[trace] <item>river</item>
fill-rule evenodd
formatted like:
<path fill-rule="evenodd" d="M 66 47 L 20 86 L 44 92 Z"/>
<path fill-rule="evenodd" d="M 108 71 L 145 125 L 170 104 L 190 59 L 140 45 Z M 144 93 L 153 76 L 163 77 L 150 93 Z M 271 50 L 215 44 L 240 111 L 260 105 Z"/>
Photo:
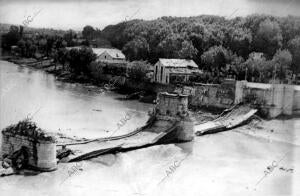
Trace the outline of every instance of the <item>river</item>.
<path fill-rule="evenodd" d="M 132 114 L 132 118 L 114 134 L 119 135 L 132 130 L 144 124 L 148 117 L 147 111 L 154 106 L 151 104 L 147 104 L 136 101 L 120 101 L 116 99 L 119 95 L 112 92 L 101 92 L 96 86 L 90 86 L 74 83 L 66 83 L 57 81 L 53 75 L 37 70 L 17 65 L 4 61 L 0 61 L 0 79 L 1 95 L 0 100 L 1 104 L 0 117 L 0 129 L 25 118 L 29 116 L 36 122 L 39 127 L 51 132 L 60 132 L 71 135 L 88 138 L 102 137 L 110 135 L 111 131 L 116 130 L 118 122 L 128 113 Z"/>
<path fill-rule="evenodd" d="M 224 195 L 232 196 L 247 195 L 279 195 L 300 195 L 300 174 L 299 170 L 300 160 L 300 144 L 288 142 L 299 137 L 300 119 L 284 120 L 270 121 L 268 126 L 260 130 L 255 130 L 250 127 L 195 138 L 193 142 L 178 144 L 160 145 L 113 155 L 106 155 L 78 163 L 60 163 L 56 171 L 37 174 L 16 175 L 5 177 L 0 177 L 0 195 L 21 195 L 25 196 L 40 195 L 54 196 L 59 195 L 151 195 L 183 195 L 196 196 L 203 195 L 207 196 Z M 135 114 L 116 135 L 125 133 L 145 123 L 147 119 L 147 112 L 153 105 L 140 103 L 136 101 L 121 101 L 115 100 L 119 95 L 112 93 L 100 93 L 97 87 L 65 83 L 57 81 L 54 76 L 41 71 L 12 64 L 4 61 L 0 61 L 0 86 L 1 90 L 0 129 L 29 115 L 39 126 L 48 131 L 61 132 L 66 134 L 89 138 L 106 136 L 111 130 L 115 129 L 119 120 L 130 110 Z M 277 166 L 268 174 L 263 173 L 271 165 Z M 293 172 L 288 172 L 284 170 L 293 168 Z M 271 125 L 275 126 L 274 130 L 270 131 Z"/>

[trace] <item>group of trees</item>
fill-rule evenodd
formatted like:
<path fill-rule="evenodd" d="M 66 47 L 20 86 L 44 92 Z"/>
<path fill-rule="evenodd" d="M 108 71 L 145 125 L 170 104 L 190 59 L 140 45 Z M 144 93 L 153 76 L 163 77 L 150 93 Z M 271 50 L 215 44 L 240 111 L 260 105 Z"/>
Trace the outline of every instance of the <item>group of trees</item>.
<path fill-rule="evenodd" d="M 88 39 L 86 40 L 91 40 L 101 36 L 101 31 L 98 29 L 94 29 L 92 26 L 88 25 L 84 27 L 82 31 L 82 34 L 83 38 Z"/>
<path fill-rule="evenodd" d="M 72 72 L 78 73 L 82 73 L 80 72 L 88 73 L 87 69 L 87 65 L 92 61 L 96 59 L 95 55 L 90 48 L 84 47 L 80 49 L 76 49 L 76 48 L 69 50 L 65 47 L 70 47 L 87 43 L 88 46 L 88 42 L 80 43 L 76 42 L 78 35 L 77 33 L 71 30 L 62 33 L 56 34 L 57 33 L 51 34 L 36 32 L 30 32 L 32 33 L 24 32 L 23 26 L 20 27 L 12 25 L 7 33 L 2 35 L 2 49 L 11 51 L 13 45 L 17 47 L 12 49 L 22 57 L 31 57 L 36 58 L 49 57 L 54 59 L 55 63 L 62 64 L 64 69 L 67 62 Z"/>
<path fill-rule="evenodd" d="M 11 26 L 9 32 L 2 35 L 2 49 L 9 49 L 13 45 L 17 45 L 18 53 L 25 57 L 36 57 L 36 55 L 51 57 L 64 65 L 68 55 L 79 59 L 76 52 L 68 52 L 63 49 L 68 46 L 83 45 L 97 47 L 115 47 L 122 50 L 126 56 L 128 60 L 133 61 L 140 60 L 149 62 L 153 64 L 157 62 L 158 58 L 181 58 L 192 59 L 198 64 L 200 68 L 209 72 L 208 76 L 218 78 L 230 75 L 238 79 L 246 79 L 254 81 L 267 82 L 273 78 L 284 80 L 291 73 L 296 74 L 300 73 L 300 18 L 291 16 L 285 17 L 276 17 L 264 15 L 253 15 L 245 17 L 237 17 L 233 19 L 227 19 L 223 17 L 202 15 L 195 17 L 163 17 L 152 21 L 136 20 L 127 21 L 114 25 L 109 25 L 101 31 L 90 26 L 85 26 L 80 35 L 73 31 L 65 31 L 58 34 L 32 33 L 28 36 L 24 31 L 23 27 Z M 84 53 L 87 51 L 79 51 Z"/>
<path fill-rule="evenodd" d="M 60 33 L 58 34 L 54 33 L 52 34 L 42 33 L 38 31 L 34 32 L 30 32 L 24 31 L 24 26 L 17 26 L 11 25 L 9 32 L 2 35 L 2 40 L 1 47 L 5 50 L 11 51 L 11 46 L 17 46 L 14 52 L 18 53 L 21 57 L 37 57 L 35 58 L 44 57 L 52 57 L 56 54 L 59 49 L 64 48 L 68 46 L 73 46 L 81 44 L 76 42 L 77 35 L 74 31 L 70 30 L 71 31 L 66 31 L 62 34 Z"/>
<path fill-rule="evenodd" d="M 146 75 L 150 72 L 149 71 L 151 66 L 152 65 L 145 61 L 133 61 L 129 63 L 128 64 L 127 68 L 128 66 L 127 73 L 129 78 L 137 82 L 149 82 L 151 80 L 151 76 Z"/>
<path fill-rule="evenodd" d="M 146 60 L 154 64 L 160 58 L 185 58 L 192 59 L 202 68 L 218 76 L 230 73 L 237 78 L 246 78 L 263 81 L 271 78 L 275 75 L 276 79 L 283 79 L 287 69 L 296 74 L 300 72 L 300 18 L 291 16 L 285 17 L 277 17 L 262 15 L 253 15 L 245 17 L 237 17 L 233 19 L 225 19 L 224 17 L 203 15 L 195 17 L 163 17 L 152 21 L 134 20 L 123 22 L 116 25 L 112 25 L 108 26 L 102 30 L 101 35 L 110 41 L 113 46 L 122 50 L 129 60 Z M 258 59 L 250 57 L 252 53 L 263 53 L 264 55 Z M 259 73 L 264 74 L 258 77 L 254 73 Z M 271 74 L 266 74 L 271 71 Z"/>
<path fill-rule="evenodd" d="M 85 47 L 81 47 L 83 48 L 73 48 L 71 49 L 61 48 L 57 50 L 56 51 L 53 56 L 54 62 L 57 63 L 61 64 L 63 66 L 63 70 L 65 70 L 66 63 L 67 65 L 68 63 L 68 67 L 73 73 L 77 74 L 81 74 L 81 73 L 85 74 L 89 74 L 89 72 L 88 65 L 92 62 L 96 60 L 96 54 L 94 54 L 91 48 Z"/>
<path fill-rule="evenodd" d="M 71 69 L 74 73 L 78 74 L 82 73 L 87 74 L 89 73 L 88 66 L 92 61 L 96 60 L 96 54 L 94 54 L 91 48 L 83 47 L 84 48 L 77 49 L 75 48 L 68 51 L 62 56 L 63 62 L 69 62 L 69 65 Z"/>

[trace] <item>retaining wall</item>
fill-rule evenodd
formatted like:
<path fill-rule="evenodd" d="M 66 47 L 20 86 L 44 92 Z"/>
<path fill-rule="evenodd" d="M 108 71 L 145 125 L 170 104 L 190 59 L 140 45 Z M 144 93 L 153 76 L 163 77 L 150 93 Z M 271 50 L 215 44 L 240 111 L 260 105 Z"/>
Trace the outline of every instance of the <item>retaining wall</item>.
<path fill-rule="evenodd" d="M 255 83 L 244 81 L 237 81 L 225 80 L 225 82 L 221 84 L 194 84 L 193 86 L 189 86 L 177 87 L 175 91 L 176 92 L 184 94 L 189 95 L 189 99 L 191 107 L 199 107 L 204 106 L 209 107 L 224 108 L 228 108 L 235 104 L 241 103 L 246 101 L 247 96 L 251 95 L 256 99 L 253 99 L 251 103 L 254 105 L 258 105 L 267 111 L 269 117 L 273 118 L 281 114 L 290 115 L 296 114 L 300 114 L 300 85 L 273 84 Z"/>
<path fill-rule="evenodd" d="M 295 85 L 279 84 L 270 84 L 254 83 L 241 81 L 237 81 L 236 86 L 240 89 L 238 94 L 235 96 L 243 98 L 240 100 L 236 100 L 236 104 L 243 100 L 246 96 L 250 94 L 255 95 L 257 99 L 262 101 L 264 103 L 262 107 L 268 108 L 269 117 L 275 117 L 281 114 L 287 115 L 300 114 L 300 86 Z"/>
<path fill-rule="evenodd" d="M 235 98 L 235 82 L 233 81 L 225 81 L 224 83 L 220 84 L 200 84 L 202 83 L 195 84 L 191 87 L 182 87 L 178 88 L 175 90 L 176 92 L 189 95 L 189 102 L 191 106 L 196 107 L 200 107 L 204 106 L 208 107 L 227 108 L 234 104 Z"/>

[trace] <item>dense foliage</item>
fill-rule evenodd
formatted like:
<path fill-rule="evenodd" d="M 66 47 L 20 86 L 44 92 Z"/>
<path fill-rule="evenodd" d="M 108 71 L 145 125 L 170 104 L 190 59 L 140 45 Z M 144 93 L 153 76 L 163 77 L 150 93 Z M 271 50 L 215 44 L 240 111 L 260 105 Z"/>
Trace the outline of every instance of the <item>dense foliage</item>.
<path fill-rule="evenodd" d="M 66 56 L 64 61 L 68 61 L 70 67 L 73 72 L 78 74 L 82 73 L 87 74 L 89 73 L 88 68 L 88 66 L 91 62 L 96 60 L 96 54 L 94 54 L 91 48 L 84 47 L 80 49 L 78 49 L 74 48 L 67 52 Z"/>
<path fill-rule="evenodd" d="M 37 31 L 19 26 L 11 26 L 7 32 L 2 35 L 1 45 L 4 50 L 10 50 L 12 46 L 17 46 L 15 52 L 24 57 L 49 57 L 63 65 L 71 61 L 75 72 L 84 72 L 77 63 L 79 58 L 76 51 L 68 51 L 64 48 L 74 46 L 83 45 L 95 47 L 114 47 L 122 50 L 128 60 L 133 61 L 140 60 L 149 62 L 153 64 L 157 62 L 158 58 L 178 58 L 193 59 L 205 73 L 202 77 L 194 77 L 195 81 L 203 82 L 203 80 L 212 81 L 218 81 L 223 77 L 232 77 L 240 80 L 245 79 L 260 82 L 268 82 L 272 79 L 284 81 L 292 75 L 300 73 L 300 18 L 292 16 L 284 17 L 278 17 L 263 15 L 252 15 L 245 17 L 237 17 L 232 19 L 216 16 L 203 15 L 195 17 L 163 17 L 152 21 L 136 20 L 127 21 L 114 25 L 109 25 L 101 31 L 91 26 L 85 26 L 82 32 L 66 31 L 42 31 L 43 29 Z M 84 50 L 84 55 L 89 56 Z M 92 57 L 87 60 L 83 60 L 89 62 Z M 71 57 L 78 60 L 69 59 Z"/>
<path fill-rule="evenodd" d="M 151 65 L 144 61 L 133 61 L 128 64 L 128 71 L 127 69 L 128 77 L 131 79 L 135 80 L 137 82 L 145 82 L 150 81 L 151 78 L 147 76 L 147 74 L 149 71 L 149 67 L 151 67 Z"/>
<path fill-rule="evenodd" d="M 47 141 L 51 142 L 55 142 L 55 137 L 52 136 L 47 134 L 45 131 L 37 127 L 36 123 L 32 122 L 31 119 L 27 118 L 25 119 L 20 121 L 16 124 L 11 125 L 3 129 L 2 132 L 5 133 L 16 135 L 19 135 L 29 137 L 32 139 Z"/>
<path fill-rule="evenodd" d="M 156 62 L 158 58 L 188 58 L 192 59 L 202 68 L 209 71 L 214 71 L 220 76 L 221 72 L 226 74 L 229 70 L 237 78 L 252 78 L 249 73 L 259 73 L 267 75 L 270 70 L 275 68 L 274 62 L 277 64 L 275 72 L 280 72 L 283 70 L 290 70 L 298 74 L 300 70 L 300 18 L 291 16 L 285 17 L 277 17 L 262 15 L 253 15 L 245 17 L 239 17 L 232 19 L 225 19 L 224 17 L 203 15 L 195 17 L 163 17 L 152 21 L 136 20 L 123 22 L 116 25 L 111 25 L 102 30 L 101 35 L 109 40 L 113 46 L 123 50 L 129 60 L 149 60 L 152 64 Z M 248 56 L 254 52 L 259 53 L 263 53 L 264 59 L 252 59 Z M 287 61 L 276 60 L 280 56 L 289 60 Z M 282 73 L 276 73 L 281 79 Z M 263 76 L 254 77 L 263 80 Z M 246 68 L 250 70 L 246 74 Z M 275 75 L 271 74 L 269 78 Z"/>
<path fill-rule="evenodd" d="M 12 25 L 7 33 L 2 34 L 1 39 L 2 37 L 1 47 L 5 50 L 11 51 L 13 45 L 18 47 L 13 51 L 23 57 L 33 57 L 37 58 L 46 57 L 53 57 L 58 50 L 65 47 L 70 46 L 81 45 L 82 43 L 77 43 L 77 34 L 73 31 L 67 31 L 63 34 L 59 33 L 52 33 L 50 34 L 38 32 L 40 31 L 32 32 L 24 31 L 24 26 L 16 26 Z"/>

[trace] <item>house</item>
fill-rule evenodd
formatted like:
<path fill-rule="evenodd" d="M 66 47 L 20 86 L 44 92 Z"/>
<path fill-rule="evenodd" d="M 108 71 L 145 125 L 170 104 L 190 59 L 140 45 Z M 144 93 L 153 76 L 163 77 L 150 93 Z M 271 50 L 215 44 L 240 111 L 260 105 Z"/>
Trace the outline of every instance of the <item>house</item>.
<path fill-rule="evenodd" d="M 111 48 L 91 48 L 93 52 L 94 53 L 95 53 L 97 57 L 96 62 L 100 62 L 115 63 L 125 63 L 126 61 L 125 55 L 120 50 Z M 83 47 L 81 46 L 75 46 L 73 47 L 66 47 L 67 50 L 76 49 L 80 49 Z"/>
<path fill-rule="evenodd" d="M 126 59 L 124 54 L 120 50 L 116 49 L 106 48 L 92 48 L 93 51 L 97 56 L 96 62 L 97 61 L 112 63 L 121 63 L 125 62 Z"/>
<path fill-rule="evenodd" d="M 192 60 L 180 59 L 166 59 L 160 58 L 156 64 L 154 66 L 153 81 L 157 83 L 167 84 L 172 83 L 184 83 L 189 81 L 190 77 L 196 74 L 201 72 L 198 68 L 197 64 Z"/>

